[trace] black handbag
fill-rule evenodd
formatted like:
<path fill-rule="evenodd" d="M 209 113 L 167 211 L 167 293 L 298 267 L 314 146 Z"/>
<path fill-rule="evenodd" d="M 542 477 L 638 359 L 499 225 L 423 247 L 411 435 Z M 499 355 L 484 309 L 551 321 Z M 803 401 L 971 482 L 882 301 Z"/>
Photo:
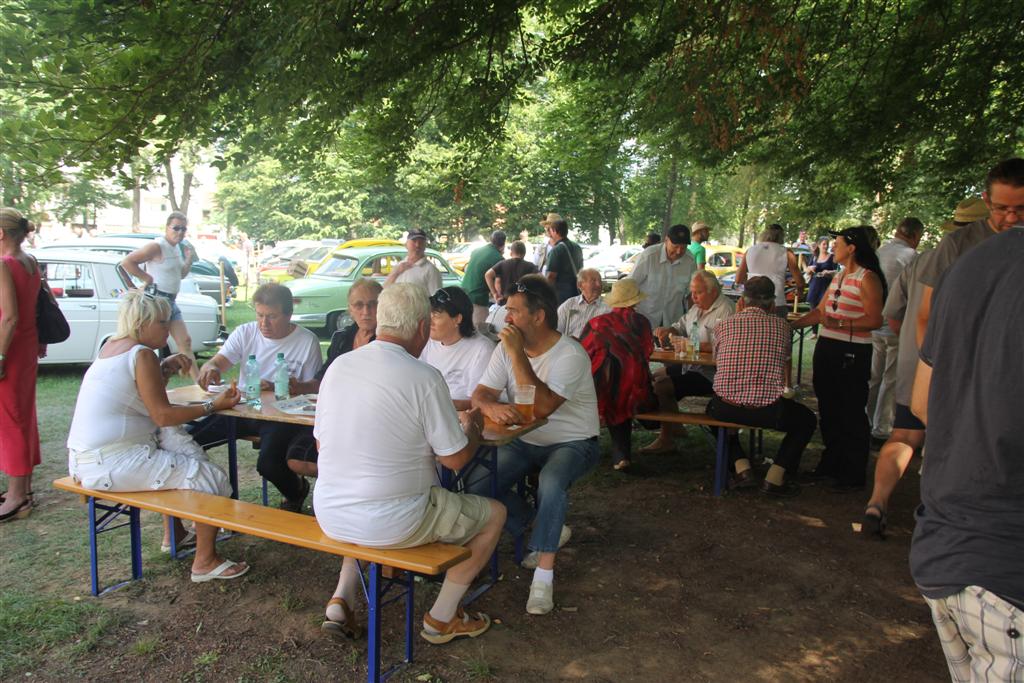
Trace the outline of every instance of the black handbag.
<path fill-rule="evenodd" d="M 36 310 L 38 338 L 39 344 L 54 344 L 62 342 L 68 339 L 70 335 L 70 327 L 65 317 L 59 307 L 46 281 L 42 279 L 38 293 Z"/>

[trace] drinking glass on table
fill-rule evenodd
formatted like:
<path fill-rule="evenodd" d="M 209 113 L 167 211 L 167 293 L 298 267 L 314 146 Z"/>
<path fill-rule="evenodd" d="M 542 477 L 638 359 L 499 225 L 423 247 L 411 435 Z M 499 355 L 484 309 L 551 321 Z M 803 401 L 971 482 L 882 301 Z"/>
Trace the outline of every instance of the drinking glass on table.
<path fill-rule="evenodd" d="M 514 388 L 514 404 L 517 411 L 522 417 L 524 425 L 534 420 L 535 385 L 516 385 Z"/>

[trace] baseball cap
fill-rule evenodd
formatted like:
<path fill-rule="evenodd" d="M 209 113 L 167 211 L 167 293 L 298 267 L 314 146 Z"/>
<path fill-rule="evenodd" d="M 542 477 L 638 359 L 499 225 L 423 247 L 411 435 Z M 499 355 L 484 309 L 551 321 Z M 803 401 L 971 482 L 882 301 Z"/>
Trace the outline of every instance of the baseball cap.
<path fill-rule="evenodd" d="M 420 228 L 411 228 L 406 234 L 405 240 L 414 239 L 421 239 L 428 240 L 428 235 L 424 229 Z"/>
<path fill-rule="evenodd" d="M 856 247 L 862 253 L 866 251 L 874 251 L 872 244 L 872 237 L 869 231 L 870 226 L 856 226 L 843 229 L 840 231 L 829 231 L 829 234 L 834 237 L 843 237 L 846 242 Z"/>
<path fill-rule="evenodd" d="M 691 237 L 690 230 L 686 225 L 680 224 L 671 226 L 666 233 L 666 238 L 674 244 L 677 245 L 689 245 L 691 242 Z"/>

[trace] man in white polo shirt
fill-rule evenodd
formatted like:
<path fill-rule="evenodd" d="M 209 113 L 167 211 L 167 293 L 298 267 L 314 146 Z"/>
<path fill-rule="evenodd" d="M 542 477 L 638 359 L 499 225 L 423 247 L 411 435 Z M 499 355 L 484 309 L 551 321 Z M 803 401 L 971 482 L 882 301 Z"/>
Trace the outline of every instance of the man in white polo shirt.
<path fill-rule="evenodd" d="M 405 548 L 437 542 L 466 546 L 473 555 L 448 570 L 434 606 L 424 616 L 421 637 L 436 645 L 460 637 L 476 637 L 488 629 L 491 621 L 485 614 L 468 615 L 459 605 L 470 584 L 494 552 L 506 516 L 501 503 L 481 497 L 453 493 L 437 486 L 435 459 L 448 469 L 458 470 L 472 459 L 480 439 L 481 419 L 478 411 L 456 414 L 447 385 L 438 370 L 417 360 L 429 338 L 430 304 L 425 290 L 417 284 L 396 284 L 383 291 L 378 303 L 376 340 L 337 358 L 328 369 L 321 384 L 314 429 L 319 451 L 319 476 L 313 499 L 317 520 L 326 535 L 338 540 L 379 548 Z M 336 591 L 328 604 L 322 630 L 330 634 L 356 637 L 356 624 L 351 608 L 361 590 L 357 561 L 345 557 Z"/>
<path fill-rule="evenodd" d="M 498 401 L 503 389 L 512 397 L 515 385 L 533 385 L 535 389 L 534 415 L 549 423 L 498 449 L 498 491 L 509 512 L 506 528 L 514 537 L 523 534 L 533 515 L 533 508 L 512 489 L 530 472 L 539 468 L 538 505 L 528 545 L 532 551 L 522 564 L 528 568 L 536 567 L 526 608 L 529 614 L 547 614 L 553 607 L 553 585 L 555 554 L 568 539 L 570 531 L 564 524 L 568 501 L 568 490 L 572 483 L 594 468 L 599 458 L 598 444 L 599 418 L 589 356 L 575 340 L 557 332 L 556 292 L 542 275 L 523 276 L 506 304 L 508 325 L 499 334 L 501 344 L 495 348 L 491 361 L 472 396 L 472 404 L 497 424 L 514 424 L 522 421 L 514 407 Z M 469 491 L 486 496 L 490 491 L 489 473 L 484 473 L 469 483 Z"/>
<path fill-rule="evenodd" d="M 302 381 L 313 379 L 322 365 L 319 341 L 314 333 L 291 322 L 293 303 L 291 291 L 278 283 L 269 283 L 259 287 L 252 296 L 257 320 L 237 327 L 230 335 L 219 352 L 200 369 L 198 382 L 201 387 L 219 383 L 223 374 L 235 365 L 245 363 L 250 354 L 255 354 L 258 363 L 262 390 L 272 390 L 277 353 L 283 353 L 289 372 L 289 377 Z M 237 423 L 237 436 L 260 436 L 260 451 L 256 470 L 284 495 L 280 508 L 300 512 L 309 490 L 309 483 L 288 467 L 286 458 L 288 443 L 302 431 L 310 428 L 297 425 L 259 420 L 239 419 Z M 223 441 L 228 433 L 228 417 L 213 415 L 190 427 L 193 438 L 201 445 Z"/>
<path fill-rule="evenodd" d="M 407 258 L 396 265 L 388 276 L 384 284 L 385 289 L 395 283 L 410 283 L 419 284 L 427 290 L 429 296 L 442 287 L 442 279 L 440 271 L 425 255 L 426 246 L 428 237 L 426 232 L 420 228 L 412 228 L 406 235 Z"/>

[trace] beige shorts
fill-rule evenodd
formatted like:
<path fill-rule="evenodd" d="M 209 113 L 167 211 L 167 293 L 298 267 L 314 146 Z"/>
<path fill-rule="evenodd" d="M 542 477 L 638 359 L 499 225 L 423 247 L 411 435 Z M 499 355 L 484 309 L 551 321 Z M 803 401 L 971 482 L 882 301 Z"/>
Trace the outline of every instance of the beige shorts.
<path fill-rule="evenodd" d="M 490 499 L 474 495 L 451 492 L 443 488 L 435 486 L 430 489 L 428 504 L 422 521 L 417 529 L 405 540 L 387 548 L 408 548 L 438 542 L 463 546 L 483 530 L 491 516 L 491 508 Z"/>

